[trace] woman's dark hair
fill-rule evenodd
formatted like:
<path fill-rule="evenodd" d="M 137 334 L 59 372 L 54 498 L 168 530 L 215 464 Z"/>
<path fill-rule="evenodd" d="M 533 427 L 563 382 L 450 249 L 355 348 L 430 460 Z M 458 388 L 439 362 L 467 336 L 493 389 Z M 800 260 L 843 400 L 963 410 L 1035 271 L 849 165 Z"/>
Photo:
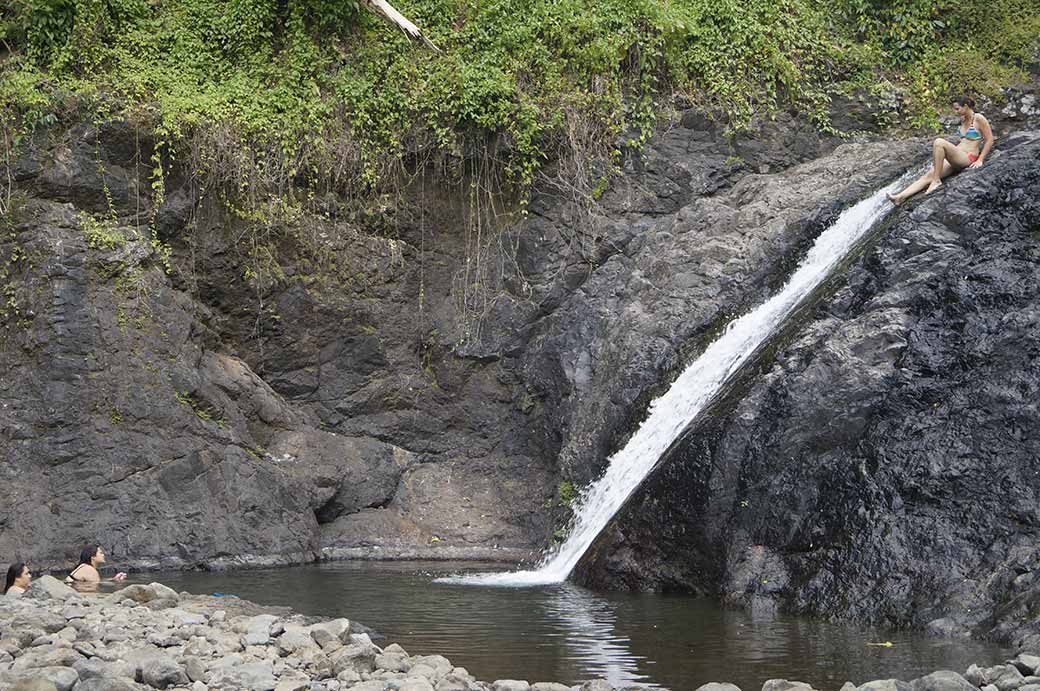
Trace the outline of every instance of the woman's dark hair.
<path fill-rule="evenodd" d="M 961 105 L 965 105 L 973 109 L 975 108 L 975 103 L 974 99 L 970 97 L 965 95 L 952 98 L 950 103 Z"/>
<path fill-rule="evenodd" d="M 91 565 L 92 559 L 100 548 L 100 545 L 96 544 L 84 547 L 80 554 L 79 565 L 85 564 Z"/>
<path fill-rule="evenodd" d="M 10 565 L 6 575 L 6 580 L 3 592 L 5 595 L 10 588 L 14 585 L 15 581 L 20 577 L 25 569 L 26 565 L 24 562 L 17 562 Z"/>

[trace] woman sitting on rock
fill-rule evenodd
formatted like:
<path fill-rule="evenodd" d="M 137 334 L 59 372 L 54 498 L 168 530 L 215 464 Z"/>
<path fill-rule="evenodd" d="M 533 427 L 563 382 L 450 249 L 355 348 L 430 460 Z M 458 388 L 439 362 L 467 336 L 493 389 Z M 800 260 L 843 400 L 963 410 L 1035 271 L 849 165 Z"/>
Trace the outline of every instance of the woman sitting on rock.
<path fill-rule="evenodd" d="M 78 583 L 85 584 L 98 584 L 102 579 L 98 569 L 105 561 L 105 555 L 101 546 L 96 544 L 85 547 L 81 552 L 79 564 L 71 572 L 66 579 L 67 583 L 74 584 Z M 126 573 L 119 572 L 110 580 L 119 581 L 126 579 Z"/>
<path fill-rule="evenodd" d="M 24 562 L 17 562 L 10 565 L 7 572 L 4 590 L 4 594 L 10 597 L 17 597 L 22 595 L 28 587 L 31 581 L 31 572 Z"/>
<path fill-rule="evenodd" d="M 960 123 L 956 130 L 960 140 L 956 144 L 943 138 L 938 138 L 933 141 L 933 167 L 924 175 L 897 194 L 888 194 L 888 198 L 897 205 L 924 189 L 929 194 L 942 185 L 942 179 L 956 172 L 969 168 L 978 168 L 982 166 L 992 147 L 993 137 L 991 128 L 986 118 L 974 111 L 975 101 L 967 96 L 951 100 L 954 111 L 960 118 Z"/>

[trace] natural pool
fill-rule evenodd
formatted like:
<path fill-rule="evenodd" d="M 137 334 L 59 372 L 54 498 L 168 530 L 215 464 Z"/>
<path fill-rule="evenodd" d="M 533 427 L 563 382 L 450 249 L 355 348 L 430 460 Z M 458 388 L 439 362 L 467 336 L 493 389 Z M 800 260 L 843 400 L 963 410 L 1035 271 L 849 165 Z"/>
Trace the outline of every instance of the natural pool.
<path fill-rule="evenodd" d="M 683 595 L 600 593 L 569 585 L 516 589 L 432 583 L 435 576 L 474 570 L 487 571 L 488 565 L 418 562 L 338 562 L 297 567 L 233 572 L 175 572 L 143 575 L 144 580 L 158 580 L 176 589 L 201 594 L 219 592 L 270 605 L 287 605 L 304 614 L 353 618 L 384 633 L 388 639 L 379 644 L 399 643 L 411 654 L 441 654 L 484 681 L 507 678 L 572 683 L 603 676 L 615 686 L 650 685 L 689 691 L 708 681 L 730 681 L 746 691 L 757 691 L 767 678 L 784 678 L 809 682 L 822 691 L 837 690 L 846 680 L 857 684 L 880 678 L 912 679 L 942 668 L 963 672 L 971 663 L 994 664 L 1004 660 L 1008 651 L 992 644 L 935 638 L 871 627 L 849 627 L 784 616 L 753 616 L 749 612 L 724 609 L 711 602 Z M 871 645 L 891 641 L 891 648 Z"/>

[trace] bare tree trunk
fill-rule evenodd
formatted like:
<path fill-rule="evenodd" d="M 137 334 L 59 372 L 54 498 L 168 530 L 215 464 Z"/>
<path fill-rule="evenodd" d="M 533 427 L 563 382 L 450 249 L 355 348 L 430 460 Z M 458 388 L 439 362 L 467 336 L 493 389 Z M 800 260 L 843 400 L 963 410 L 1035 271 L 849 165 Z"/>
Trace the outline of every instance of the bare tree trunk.
<path fill-rule="evenodd" d="M 441 52 L 433 42 L 416 26 L 412 22 L 402 15 L 386 0 L 364 0 L 364 4 L 372 11 L 403 31 L 410 39 L 422 41 L 427 47 L 436 52 Z"/>

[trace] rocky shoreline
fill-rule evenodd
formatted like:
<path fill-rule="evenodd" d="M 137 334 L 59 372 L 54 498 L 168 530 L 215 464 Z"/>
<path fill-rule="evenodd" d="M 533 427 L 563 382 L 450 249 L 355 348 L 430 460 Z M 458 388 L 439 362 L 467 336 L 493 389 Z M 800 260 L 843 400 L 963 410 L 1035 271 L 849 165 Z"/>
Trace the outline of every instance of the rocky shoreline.
<path fill-rule="evenodd" d="M 353 620 L 308 617 L 284 608 L 264 607 L 238 598 L 181 594 L 159 583 L 130 585 L 111 594 L 80 594 L 52 576 L 41 576 L 21 598 L 0 598 L 0 691 L 144 691 L 148 689 L 290 691 L 614 691 L 609 683 L 601 678 L 576 685 L 520 680 L 479 681 L 441 655 L 410 655 L 395 642 L 380 648 L 372 639 L 380 636 Z M 973 664 L 962 674 L 945 669 L 908 682 L 893 679 L 872 681 L 857 686 L 848 681 L 839 691 L 1040 691 L 1040 652 L 1022 652 L 1013 660 L 984 668 Z M 810 684 L 773 678 L 765 682 L 761 691 L 812 691 Z M 695 691 L 740 691 L 739 686 L 710 682 Z"/>

